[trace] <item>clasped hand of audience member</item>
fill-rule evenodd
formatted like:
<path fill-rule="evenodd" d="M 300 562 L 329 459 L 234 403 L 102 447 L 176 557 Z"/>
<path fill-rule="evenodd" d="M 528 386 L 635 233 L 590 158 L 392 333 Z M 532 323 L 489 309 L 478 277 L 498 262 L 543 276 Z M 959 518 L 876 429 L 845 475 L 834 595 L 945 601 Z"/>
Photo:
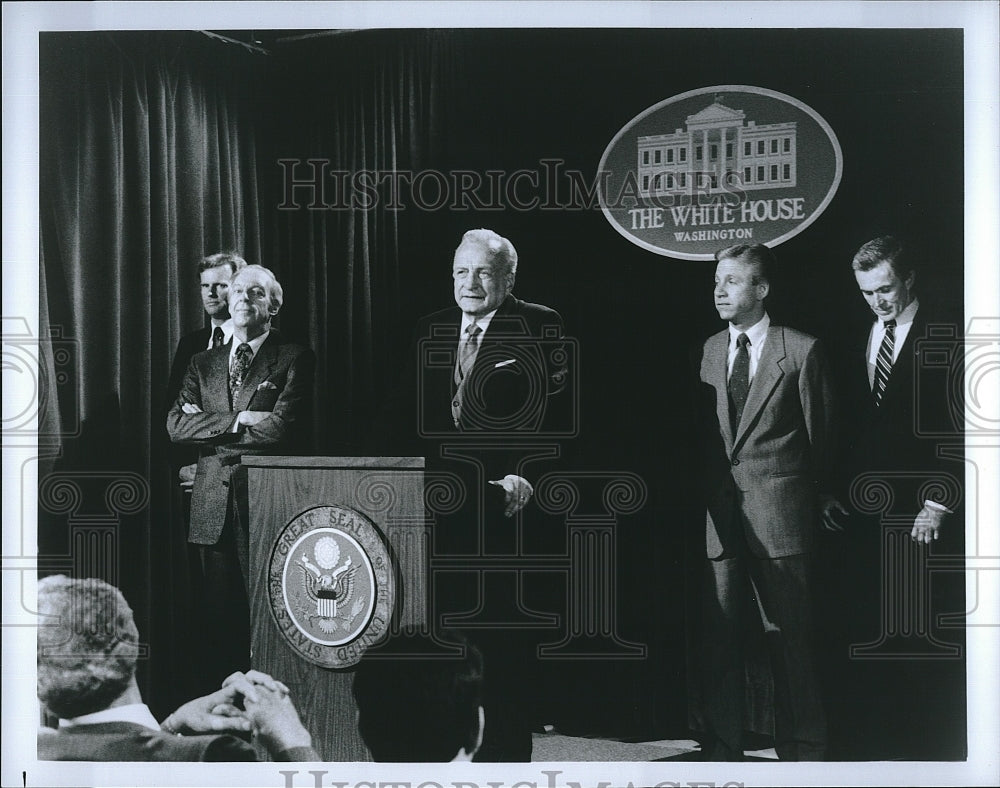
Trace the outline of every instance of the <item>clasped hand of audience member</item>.
<path fill-rule="evenodd" d="M 238 671 L 224 680 L 223 687 L 239 687 L 243 702 L 243 717 L 257 738 L 269 752 L 276 753 L 296 748 L 310 748 L 312 744 L 311 735 L 302 723 L 286 685 L 259 671 L 250 671 L 245 674 Z"/>
<path fill-rule="evenodd" d="M 222 688 L 213 693 L 193 700 L 181 706 L 166 719 L 162 726 L 166 730 L 181 734 L 222 733 L 226 732 L 237 733 L 253 732 L 270 752 L 278 752 L 298 747 L 311 747 L 311 736 L 302 724 L 289 695 L 288 687 L 265 673 L 258 671 L 234 672 L 224 680 Z"/>
<path fill-rule="evenodd" d="M 534 491 L 532 486 L 525 478 L 508 473 L 502 480 L 490 480 L 489 484 L 501 487 L 505 492 L 505 508 L 504 515 L 509 518 L 525 507 Z"/>
<path fill-rule="evenodd" d="M 219 690 L 185 703 L 167 717 L 162 726 L 169 731 L 182 734 L 191 734 L 229 732 L 246 732 L 253 730 L 253 721 L 240 706 L 259 700 L 259 694 L 263 691 L 288 694 L 288 688 L 282 683 L 259 671 L 250 671 L 246 674 L 237 672 L 228 677 Z"/>

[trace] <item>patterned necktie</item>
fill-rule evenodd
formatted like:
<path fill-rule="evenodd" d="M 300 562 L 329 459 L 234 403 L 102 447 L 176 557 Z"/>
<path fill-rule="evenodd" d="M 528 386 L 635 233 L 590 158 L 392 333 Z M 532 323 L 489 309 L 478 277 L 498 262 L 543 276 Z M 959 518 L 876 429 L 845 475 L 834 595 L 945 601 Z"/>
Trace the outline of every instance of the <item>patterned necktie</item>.
<path fill-rule="evenodd" d="M 460 349 L 455 379 L 456 385 L 460 385 L 469 372 L 474 361 L 478 346 L 478 337 L 482 330 L 475 322 L 466 327 L 467 338 Z"/>
<path fill-rule="evenodd" d="M 737 349 L 729 382 L 729 391 L 731 402 L 731 424 L 734 438 L 742 415 L 748 395 L 749 385 L 749 354 L 748 350 L 749 338 L 744 332 L 737 337 Z"/>
<path fill-rule="evenodd" d="M 877 355 L 872 392 L 875 406 L 879 407 L 885 390 L 892 366 L 893 359 L 896 319 L 884 322 L 885 333 Z"/>
<path fill-rule="evenodd" d="M 222 328 L 218 326 L 213 329 L 211 348 L 216 349 L 220 347 L 224 344 L 224 334 Z"/>
<path fill-rule="evenodd" d="M 241 343 L 237 348 L 230 375 L 229 383 L 231 399 L 235 401 L 243 384 L 248 370 L 251 364 L 253 356 L 252 349 L 248 343 Z"/>

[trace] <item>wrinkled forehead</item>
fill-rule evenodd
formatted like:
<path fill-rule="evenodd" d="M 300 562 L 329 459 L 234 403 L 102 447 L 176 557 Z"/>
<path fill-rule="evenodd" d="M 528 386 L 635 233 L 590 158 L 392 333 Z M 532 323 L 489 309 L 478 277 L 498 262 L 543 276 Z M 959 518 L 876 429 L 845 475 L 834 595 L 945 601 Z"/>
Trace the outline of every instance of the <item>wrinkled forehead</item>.
<path fill-rule="evenodd" d="M 498 256 L 482 246 L 475 244 L 463 244 L 456 249 L 453 261 L 453 267 L 485 268 L 496 271 L 504 269 Z"/>
<path fill-rule="evenodd" d="M 241 287 L 244 289 L 249 289 L 255 286 L 261 287 L 265 292 L 270 293 L 272 285 L 270 278 L 261 272 L 255 271 L 248 271 L 244 269 L 235 276 L 230 283 L 231 287 Z"/>

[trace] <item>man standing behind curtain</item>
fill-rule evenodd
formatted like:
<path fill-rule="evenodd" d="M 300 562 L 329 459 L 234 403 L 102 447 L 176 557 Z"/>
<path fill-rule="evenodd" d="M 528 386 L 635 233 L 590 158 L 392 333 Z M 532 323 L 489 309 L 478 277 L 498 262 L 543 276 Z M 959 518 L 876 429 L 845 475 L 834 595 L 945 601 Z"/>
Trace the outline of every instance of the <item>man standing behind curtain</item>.
<path fill-rule="evenodd" d="M 711 760 L 742 760 L 743 754 L 744 691 L 743 630 L 756 616 L 750 605 L 755 603 L 767 635 L 774 684 L 775 748 L 781 760 L 818 760 L 826 757 L 826 723 L 815 666 L 811 601 L 813 559 L 820 528 L 818 486 L 824 479 L 832 427 L 830 382 L 824 357 L 815 338 L 789 328 L 771 324 L 763 302 L 770 289 L 769 272 L 774 256 L 764 245 L 739 245 L 718 251 L 714 293 L 715 307 L 729 327 L 705 341 L 700 358 L 699 408 L 706 515 L 707 578 L 704 600 L 706 714 L 712 740 L 707 751 Z"/>
<path fill-rule="evenodd" d="M 171 366 L 165 402 L 167 412 L 175 401 L 180 390 L 191 357 L 198 352 L 228 344 L 233 334 L 233 322 L 229 311 L 228 290 L 230 279 L 247 264 L 242 257 L 232 252 L 221 252 L 204 257 L 198 265 L 200 292 L 204 310 L 210 321 L 210 325 L 184 335 L 179 341 Z M 189 446 L 174 445 L 170 454 L 172 471 L 176 473 L 181 486 L 189 491 L 193 484 L 198 452 Z"/>
<path fill-rule="evenodd" d="M 240 464 L 242 455 L 294 453 L 308 445 L 308 425 L 303 422 L 311 410 L 315 357 L 310 349 L 286 341 L 270 324 L 282 306 L 283 288 L 270 270 L 258 265 L 248 265 L 233 277 L 228 292 L 234 328 L 232 343 L 196 354 L 190 362 L 180 393 L 167 418 L 167 428 L 173 442 L 196 444 L 200 451 L 191 504 L 189 542 L 200 545 L 205 581 L 207 616 L 218 624 L 213 633 L 216 642 L 203 644 L 222 677 L 246 665 L 249 653 L 249 613 L 246 589 L 248 574 L 248 533 L 246 476 Z"/>

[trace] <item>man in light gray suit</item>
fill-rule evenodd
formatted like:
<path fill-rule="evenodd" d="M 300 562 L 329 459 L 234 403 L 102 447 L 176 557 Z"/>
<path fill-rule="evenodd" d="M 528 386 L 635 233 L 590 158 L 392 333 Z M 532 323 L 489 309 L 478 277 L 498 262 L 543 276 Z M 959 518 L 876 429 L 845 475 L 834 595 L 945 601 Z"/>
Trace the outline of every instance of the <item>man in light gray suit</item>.
<path fill-rule="evenodd" d="M 700 354 L 699 399 L 708 567 L 704 612 L 706 721 L 713 738 L 707 751 L 712 760 L 740 760 L 743 755 L 743 715 L 745 684 L 742 636 L 755 600 L 768 640 L 774 684 L 775 749 L 782 760 L 820 760 L 826 756 L 826 725 L 815 668 L 811 620 L 812 559 L 820 527 L 819 485 L 824 479 L 832 423 L 830 382 L 825 359 L 815 338 L 792 329 L 772 324 L 763 304 L 770 287 L 768 272 L 774 255 L 763 245 L 738 245 L 718 251 L 714 297 L 717 312 L 730 325 L 706 341 Z"/>

